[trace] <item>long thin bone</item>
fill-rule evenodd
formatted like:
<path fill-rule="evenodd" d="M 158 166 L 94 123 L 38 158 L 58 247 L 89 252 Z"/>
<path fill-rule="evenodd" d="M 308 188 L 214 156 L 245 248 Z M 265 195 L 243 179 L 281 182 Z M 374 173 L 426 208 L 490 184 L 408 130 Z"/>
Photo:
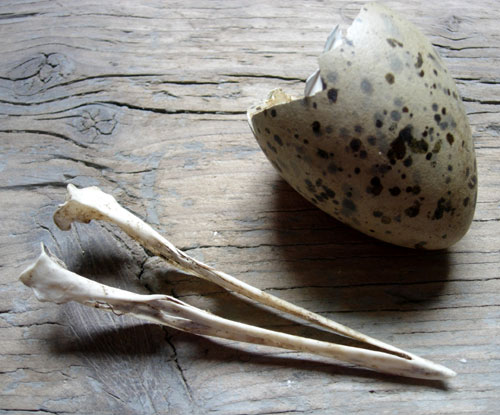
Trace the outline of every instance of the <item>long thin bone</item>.
<path fill-rule="evenodd" d="M 47 256 L 42 243 L 42 251 L 35 263 L 27 268 L 20 276 L 21 282 L 32 288 L 38 300 L 59 303 L 75 301 L 87 306 L 104 309 L 119 315 L 128 314 L 152 322 L 176 328 L 183 331 L 199 335 L 210 336 L 310 353 L 332 358 L 367 367 L 381 372 L 416 378 L 437 379 L 453 376 L 454 372 L 429 362 L 409 360 L 391 354 L 325 342 L 282 333 L 236 322 L 213 315 L 167 295 L 141 295 L 101 284 L 83 277 L 66 269 L 61 260 Z"/>
<path fill-rule="evenodd" d="M 75 221 L 85 223 L 95 220 L 103 220 L 117 225 L 126 233 L 156 255 L 160 256 L 168 262 L 192 274 L 207 280 L 268 306 L 292 315 L 329 330 L 377 347 L 407 360 L 411 360 L 416 364 L 421 363 L 424 368 L 430 364 L 440 368 L 443 377 L 449 377 L 453 372 L 448 369 L 388 344 L 365 335 L 338 323 L 262 291 L 225 273 L 216 270 L 182 252 L 147 224 L 118 204 L 114 197 L 95 187 L 80 189 L 69 183 L 66 202 L 60 206 L 54 215 L 54 220 L 58 227 L 67 231 Z"/>

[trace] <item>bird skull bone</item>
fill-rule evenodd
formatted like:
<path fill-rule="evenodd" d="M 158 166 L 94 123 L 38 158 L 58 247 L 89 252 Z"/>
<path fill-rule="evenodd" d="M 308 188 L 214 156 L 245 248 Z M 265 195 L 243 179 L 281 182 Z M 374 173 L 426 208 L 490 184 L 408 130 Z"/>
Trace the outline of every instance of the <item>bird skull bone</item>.
<path fill-rule="evenodd" d="M 248 114 L 250 126 L 262 150 L 284 179 L 304 197 L 340 221 L 362 232 L 387 242 L 407 247 L 429 249 L 446 248 L 460 239 L 468 230 L 474 213 L 477 191 L 476 161 L 470 127 L 455 84 L 433 46 L 416 27 L 386 7 L 373 3 L 364 6 L 344 38 L 336 28 L 330 36 L 319 60 L 319 69 L 307 80 L 305 98 L 295 99 L 280 90 L 273 90 L 266 101 L 250 108 Z"/>

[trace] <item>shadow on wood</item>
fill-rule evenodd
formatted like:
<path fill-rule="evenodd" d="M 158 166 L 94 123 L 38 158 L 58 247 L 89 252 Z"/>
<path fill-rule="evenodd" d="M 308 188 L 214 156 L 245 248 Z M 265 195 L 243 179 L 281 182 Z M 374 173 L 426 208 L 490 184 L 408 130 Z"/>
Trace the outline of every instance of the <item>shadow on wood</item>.
<path fill-rule="evenodd" d="M 354 312 L 389 311 L 410 311 L 415 312 L 433 306 L 440 301 L 439 296 L 445 289 L 449 272 L 449 259 L 447 251 L 434 251 L 412 250 L 391 245 L 371 238 L 341 223 L 307 202 L 284 181 L 280 178 L 276 185 L 275 200 L 276 210 L 284 213 L 276 217 L 274 228 L 278 243 L 283 249 L 277 250 L 287 268 L 286 276 L 288 280 L 285 285 L 307 292 L 303 299 L 317 304 L 321 308 L 314 311 L 350 311 Z M 322 309 L 321 304 L 329 302 L 331 308 Z"/>
<path fill-rule="evenodd" d="M 150 358 L 150 365 L 158 358 L 154 355 L 165 354 L 162 359 L 164 363 L 177 358 L 177 354 L 189 354 L 190 358 L 208 365 L 219 362 L 225 363 L 229 365 L 242 362 L 253 367 L 257 366 L 299 370 L 302 377 L 308 372 L 322 373 L 334 377 L 355 377 L 375 380 L 389 384 L 415 385 L 430 388 L 444 390 L 448 389 L 446 383 L 439 381 L 406 378 L 397 376 L 386 375 L 366 369 L 351 366 L 336 362 L 330 359 L 313 356 L 309 359 L 303 354 L 292 355 L 288 356 L 278 355 L 274 356 L 269 353 L 280 353 L 279 349 L 230 342 L 225 340 L 207 338 L 181 332 L 171 328 L 158 326 L 151 324 L 141 324 L 113 328 L 107 327 L 84 333 L 80 329 L 75 339 L 68 340 L 60 338 L 53 340 L 53 351 L 59 354 L 80 354 L 96 368 L 113 365 L 113 356 L 121 356 L 120 359 L 126 358 L 136 363 L 138 358 L 144 363 Z M 170 350 L 170 342 L 174 335 L 177 348 L 185 348 L 185 351 Z"/>

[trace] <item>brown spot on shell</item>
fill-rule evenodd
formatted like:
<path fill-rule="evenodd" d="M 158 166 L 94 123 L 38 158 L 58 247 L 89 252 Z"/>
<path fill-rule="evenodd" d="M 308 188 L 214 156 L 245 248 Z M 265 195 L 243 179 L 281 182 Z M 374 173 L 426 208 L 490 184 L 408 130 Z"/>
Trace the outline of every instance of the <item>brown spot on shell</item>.
<path fill-rule="evenodd" d="M 349 215 L 355 212 L 356 212 L 357 208 L 355 204 L 352 200 L 348 198 L 344 198 L 342 202 L 342 208 L 343 206 L 342 212 L 343 214 L 348 216 Z"/>
<path fill-rule="evenodd" d="M 382 223 L 387 225 L 391 223 L 393 221 L 387 216 L 382 216 L 381 221 Z"/>
<path fill-rule="evenodd" d="M 403 43 L 393 38 L 388 38 L 386 39 L 389 45 L 394 48 L 398 46 L 401 47 L 403 47 Z"/>
<path fill-rule="evenodd" d="M 327 95 L 330 103 L 335 103 L 337 102 L 338 94 L 338 89 L 332 88 L 328 90 Z"/>
<path fill-rule="evenodd" d="M 449 212 L 453 213 L 455 209 L 453 207 L 452 209 L 451 200 L 447 200 L 443 197 L 438 200 L 437 205 L 437 206 L 432 217 L 433 220 L 437 220 L 442 219 L 443 216 L 445 212 Z"/>
<path fill-rule="evenodd" d="M 367 187 L 367 192 L 377 196 L 382 192 L 383 188 L 382 184 L 379 177 L 375 176 L 370 181 L 370 186 Z"/>
<path fill-rule="evenodd" d="M 401 119 L 401 115 L 399 111 L 393 110 L 390 115 L 391 115 L 391 119 L 395 121 L 399 121 Z"/>
<path fill-rule="evenodd" d="M 329 157 L 329 153 L 324 150 L 320 148 L 318 148 L 317 151 L 318 158 L 319 157 L 323 159 L 328 159 Z"/>
<path fill-rule="evenodd" d="M 409 207 L 404 211 L 407 216 L 411 218 L 418 216 L 418 215 L 420 212 L 420 206 L 421 206 L 419 201 L 415 201 L 413 205 Z"/>
<path fill-rule="evenodd" d="M 401 193 L 401 189 L 398 187 L 397 186 L 390 188 L 389 191 L 392 196 L 397 196 Z"/>
<path fill-rule="evenodd" d="M 390 149 L 387 154 L 391 164 L 395 164 L 397 160 L 401 160 L 405 157 L 408 145 L 410 150 L 414 153 L 426 153 L 428 149 L 428 143 L 422 139 L 418 140 L 413 137 L 412 132 L 413 127 L 410 125 L 408 125 L 400 131 L 397 138 L 390 144 Z"/>
<path fill-rule="evenodd" d="M 321 134 L 321 125 L 318 121 L 314 121 L 311 125 L 313 132 L 316 136 L 320 136 Z"/>
<path fill-rule="evenodd" d="M 373 92 L 373 87 L 371 83 L 368 79 L 364 78 L 361 82 L 360 87 L 361 85 L 361 90 L 366 94 L 371 95 Z"/>
<path fill-rule="evenodd" d="M 357 139 L 352 139 L 350 143 L 350 148 L 355 152 L 359 151 L 361 147 L 361 140 Z"/>
<path fill-rule="evenodd" d="M 415 63 L 415 67 L 417 68 L 421 68 L 423 64 L 423 60 L 422 55 L 419 51 L 417 57 L 417 62 Z"/>

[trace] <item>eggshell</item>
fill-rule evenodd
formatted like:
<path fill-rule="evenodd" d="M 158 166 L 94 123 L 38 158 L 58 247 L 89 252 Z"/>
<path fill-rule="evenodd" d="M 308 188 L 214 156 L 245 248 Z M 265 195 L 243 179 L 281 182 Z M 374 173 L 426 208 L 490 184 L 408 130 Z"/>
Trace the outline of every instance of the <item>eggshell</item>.
<path fill-rule="evenodd" d="M 477 178 L 474 148 L 469 123 L 454 81 L 431 44 L 415 26 L 381 4 L 371 3 L 364 6 L 340 44 L 319 57 L 322 90 L 309 97 L 294 99 L 280 90 L 272 91 L 266 101 L 249 109 L 248 114 L 250 125 L 259 144 L 270 161 L 288 183 L 307 199 L 340 221 L 378 239 L 406 247 L 429 249 L 446 248 L 460 239 L 467 231 L 473 218 L 477 192 Z"/>

